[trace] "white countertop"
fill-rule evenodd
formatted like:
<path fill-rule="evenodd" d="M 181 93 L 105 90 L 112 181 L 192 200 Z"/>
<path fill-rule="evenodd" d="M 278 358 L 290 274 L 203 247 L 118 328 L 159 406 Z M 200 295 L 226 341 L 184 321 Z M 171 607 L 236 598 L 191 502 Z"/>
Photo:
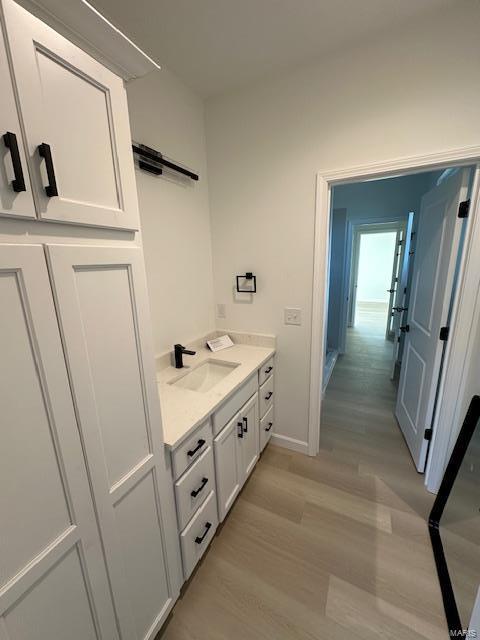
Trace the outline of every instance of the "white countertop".
<path fill-rule="evenodd" d="M 232 347 L 213 353 L 205 347 L 199 348 L 195 356 L 184 355 L 184 369 L 177 369 L 171 365 L 157 371 L 157 383 L 160 399 L 164 437 L 165 444 L 173 449 L 211 414 L 255 372 L 259 368 L 276 352 L 274 348 L 235 343 Z M 234 363 L 239 365 L 207 392 L 198 392 L 168 384 L 172 380 L 177 379 L 182 372 L 187 372 L 207 360 L 215 360 Z"/>

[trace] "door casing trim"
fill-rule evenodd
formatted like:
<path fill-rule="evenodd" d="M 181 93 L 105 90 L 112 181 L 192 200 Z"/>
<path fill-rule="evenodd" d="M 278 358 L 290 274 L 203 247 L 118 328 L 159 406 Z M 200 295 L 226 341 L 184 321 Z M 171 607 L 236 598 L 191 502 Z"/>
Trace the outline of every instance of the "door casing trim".
<path fill-rule="evenodd" d="M 324 361 L 323 346 L 326 334 L 327 310 L 326 304 L 327 288 L 328 242 L 330 227 L 331 194 L 333 186 L 377 178 L 399 176 L 417 172 L 436 170 L 450 167 L 475 165 L 471 194 L 471 202 L 459 274 L 458 284 L 452 309 L 451 329 L 445 352 L 445 362 L 439 384 L 437 409 L 433 423 L 433 433 L 425 476 L 425 483 L 428 490 L 435 493 L 440 485 L 450 452 L 462 422 L 462 413 L 469 369 L 473 359 L 472 349 L 476 333 L 480 326 L 480 145 L 418 156 L 413 156 L 330 171 L 318 171 L 316 177 L 316 189 L 311 337 L 308 452 L 312 457 L 318 453 L 321 427 L 322 381 Z"/>

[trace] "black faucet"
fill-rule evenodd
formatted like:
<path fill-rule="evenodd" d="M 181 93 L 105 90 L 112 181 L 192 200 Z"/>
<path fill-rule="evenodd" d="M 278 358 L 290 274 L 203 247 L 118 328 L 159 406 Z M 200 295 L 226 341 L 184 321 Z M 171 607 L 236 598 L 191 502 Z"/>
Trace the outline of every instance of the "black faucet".
<path fill-rule="evenodd" d="M 188 350 L 180 344 L 174 344 L 175 366 L 177 368 L 183 368 L 183 354 L 190 355 L 195 355 L 195 351 Z"/>

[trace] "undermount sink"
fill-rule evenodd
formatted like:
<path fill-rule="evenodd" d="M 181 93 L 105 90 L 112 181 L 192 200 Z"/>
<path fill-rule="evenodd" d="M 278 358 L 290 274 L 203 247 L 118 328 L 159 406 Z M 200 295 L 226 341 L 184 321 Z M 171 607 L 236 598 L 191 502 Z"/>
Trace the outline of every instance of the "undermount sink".
<path fill-rule="evenodd" d="M 208 360 L 193 369 L 177 378 L 171 380 L 168 384 L 187 389 L 200 392 L 207 392 L 214 386 L 221 381 L 233 371 L 240 364 L 215 360 Z"/>

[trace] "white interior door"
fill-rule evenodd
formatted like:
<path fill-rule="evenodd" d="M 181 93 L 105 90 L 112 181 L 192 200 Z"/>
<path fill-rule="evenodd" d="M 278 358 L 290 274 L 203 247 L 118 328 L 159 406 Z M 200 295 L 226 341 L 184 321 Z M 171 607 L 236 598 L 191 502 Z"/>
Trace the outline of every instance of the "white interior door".
<path fill-rule="evenodd" d="M 1 419 L 0 474 L 0 637 L 10 640 L 109 640 L 118 638 L 117 628 L 101 543 L 73 406 L 43 248 L 38 245 L 1 245 L 0 250 L 0 397 Z"/>
<path fill-rule="evenodd" d="M 358 282 L 359 256 L 360 256 L 360 239 L 361 235 L 359 231 L 355 230 L 354 232 L 351 252 L 352 250 L 351 271 L 349 289 L 348 323 L 348 327 L 354 327 L 355 323 L 356 305 Z"/>
<path fill-rule="evenodd" d="M 1 89 L 0 112 L 0 214 L 32 218 L 36 217 L 35 208 L 30 183 L 19 118 L 17 110 L 2 30 L 0 29 L 0 85 Z"/>
<path fill-rule="evenodd" d="M 393 347 L 391 371 L 391 379 L 393 379 L 395 374 L 395 368 L 397 363 L 399 348 L 400 328 L 401 322 L 404 316 L 406 317 L 406 310 L 405 305 L 410 259 L 410 255 L 414 214 L 413 212 L 409 212 L 402 246 L 401 261 L 393 309 L 393 319 L 392 323 L 393 339 Z"/>
<path fill-rule="evenodd" d="M 386 331 L 385 337 L 388 341 L 393 339 L 393 308 L 398 290 L 399 280 L 399 267 L 402 254 L 402 246 L 404 243 L 404 237 L 405 229 L 398 229 L 396 233 L 396 237 L 392 268 L 391 282 L 389 292 L 389 299 L 387 316 Z"/>
<path fill-rule="evenodd" d="M 439 337 L 440 329 L 447 321 L 462 221 L 458 216 L 459 203 L 467 197 L 469 169 L 462 169 L 447 180 L 427 193 L 422 199 L 416 241 L 415 259 L 413 269 L 412 288 L 407 317 L 408 331 L 405 335 L 405 341 L 396 407 L 396 415 L 418 471 L 424 471 L 428 446 L 424 431 L 431 427 L 436 392 L 439 376 L 443 344 Z"/>
<path fill-rule="evenodd" d="M 12 0 L 3 0 L 7 32 L 26 135 L 32 180 L 34 184 L 38 213 L 42 219 L 119 228 L 138 229 L 138 209 L 126 95 L 122 80 Z"/>
<path fill-rule="evenodd" d="M 172 479 L 164 451 L 158 393 L 156 383 L 142 252 L 137 248 L 111 248 L 48 245 L 48 257 L 66 357 L 95 499 L 123 639 L 146 640 L 154 637 L 166 617 L 178 594 L 181 583 L 181 566 Z"/>

